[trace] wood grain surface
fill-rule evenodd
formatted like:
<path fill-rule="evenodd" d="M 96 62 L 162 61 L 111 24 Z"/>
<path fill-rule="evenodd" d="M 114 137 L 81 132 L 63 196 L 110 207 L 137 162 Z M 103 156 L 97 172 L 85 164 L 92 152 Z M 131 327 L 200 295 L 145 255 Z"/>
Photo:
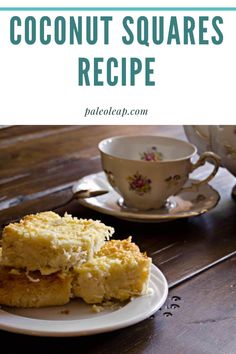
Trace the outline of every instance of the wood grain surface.
<path fill-rule="evenodd" d="M 166 305 L 151 318 L 139 324 L 123 330 L 87 338 L 55 339 L 36 338 L 0 332 L 1 343 L 12 343 L 15 339 L 22 347 L 27 343 L 34 352 L 49 353 L 56 351 L 60 353 L 162 353 L 166 354 L 199 353 L 236 353 L 235 326 L 236 224 L 236 203 L 231 197 L 231 191 L 236 179 L 222 167 L 211 185 L 219 192 L 221 199 L 216 208 L 201 216 L 165 223 L 153 224 L 133 223 L 98 213 L 80 206 L 76 201 L 60 208 L 72 196 L 71 187 L 81 177 L 101 170 L 100 158 L 97 146 L 99 141 L 110 136 L 126 134 L 147 134 L 171 136 L 186 140 L 182 126 L 15 126 L 0 130 L 0 223 L 1 227 L 13 220 L 17 220 L 25 214 L 46 210 L 54 210 L 62 214 L 66 211 L 76 216 L 99 219 L 116 229 L 115 238 L 123 238 L 132 235 L 135 242 L 152 257 L 154 263 L 163 271 L 169 282 L 170 292 Z M 203 178 L 212 167 L 207 165 L 197 171 L 197 178 Z M 172 299 L 173 295 L 181 297 Z"/>

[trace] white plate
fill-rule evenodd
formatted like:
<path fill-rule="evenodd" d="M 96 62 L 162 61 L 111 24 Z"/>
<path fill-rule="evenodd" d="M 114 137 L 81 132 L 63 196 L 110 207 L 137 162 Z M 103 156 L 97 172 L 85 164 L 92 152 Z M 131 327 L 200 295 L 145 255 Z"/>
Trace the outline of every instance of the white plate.
<path fill-rule="evenodd" d="M 95 197 L 79 199 L 80 204 L 87 207 L 102 213 L 111 215 L 121 219 L 136 222 L 163 222 L 183 218 L 200 215 L 208 211 L 217 205 L 220 198 L 219 193 L 208 184 L 199 186 L 198 189 L 192 189 L 188 191 L 182 191 L 177 195 L 169 198 L 169 203 L 167 206 L 157 210 L 143 211 L 132 210 L 121 206 L 119 203 L 120 197 L 111 187 L 107 181 L 105 174 L 102 172 L 97 173 L 86 176 L 79 180 L 73 187 L 73 192 L 80 190 L 108 190 L 109 193 Z M 189 179 L 188 184 L 190 185 L 199 180 L 193 179 Z"/>
<path fill-rule="evenodd" d="M 57 337 L 68 336 L 81 336 L 107 332 L 133 325 L 149 317 L 157 311 L 164 303 L 167 297 L 168 291 L 168 284 L 163 274 L 156 266 L 152 265 L 150 281 L 150 293 L 136 298 L 116 310 L 109 308 L 99 313 L 93 313 L 91 305 L 86 304 L 80 300 L 73 300 L 67 305 L 59 307 L 50 307 L 38 309 L 16 309 L 5 307 L 0 310 L 0 329 L 12 332 L 20 333 L 39 336 L 53 336 Z"/>

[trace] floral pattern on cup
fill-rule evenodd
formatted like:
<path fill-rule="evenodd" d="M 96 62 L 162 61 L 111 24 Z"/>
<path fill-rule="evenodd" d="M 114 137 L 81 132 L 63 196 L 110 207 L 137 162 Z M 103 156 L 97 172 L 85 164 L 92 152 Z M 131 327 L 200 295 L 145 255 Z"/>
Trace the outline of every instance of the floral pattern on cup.
<path fill-rule="evenodd" d="M 150 147 L 152 148 L 146 148 L 148 149 L 144 152 L 140 153 L 140 156 L 141 160 L 148 161 L 162 161 L 163 159 L 163 155 L 162 153 L 157 151 L 157 147 L 155 146 Z"/>
<path fill-rule="evenodd" d="M 165 179 L 165 181 L 169 186 L 170 187 L 178 185 L 181 180 L 181 176 L 177 174 L 178 175 L 170 176 L 169 177 Z"/>
<path fill-rule="evenodd" d="M 140 196 L 144 195 L 146 193 L 150 193 L 151 189 L 151 185 L 152 181 L 147 177 L 142 175 L 137 171 L 134 175 L 126 177 L 129 184 L 129 190 L 133 191 Z"/>
<path fill-rule="evenodd" d="M 115 187 L 115 181 L 114 176 L 112 172 L 113 171 L 108 171 L 104 169 L 104 171 L 110 184 L 114 187 Z"/>

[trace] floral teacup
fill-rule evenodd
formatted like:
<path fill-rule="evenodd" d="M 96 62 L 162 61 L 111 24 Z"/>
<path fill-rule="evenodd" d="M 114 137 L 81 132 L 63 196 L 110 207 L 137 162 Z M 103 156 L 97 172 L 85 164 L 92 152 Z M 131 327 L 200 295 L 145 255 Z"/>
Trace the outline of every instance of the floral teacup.
<path fill-rule="evenodd" d="M 118 137 L 113 137 L 103 140 L 99 144 L 103 169 L 111 186 L 123 197 L 125 206 L 141 210 L 158 209 L 162 207 L 170 196 L 178 193 L 188 179 L 191 172 L 200 166 L 204 165 L 207 160 L 213 161 L 215 167 L 211 174 L 203 180 L 196 184 L 208 183 L 215 175 L 218 170 L 220 164 L 220 160 L 218 156 L 211 152 L 207 152 L 203 153 L 195 164 L 191 163 L 191 158 L 196 154 L 197 150 L 195 146 L 187 142 L 171 138 L 154 136 L 120 136 Z"/>
<path fill-rule="evenodd" d="M 222 165 L 227 168 L 230 172 L 236 176 L 236 125 L 228 125 L 230 126 L 223 125 L 219 126 L 215 125 L 210 125 L 208 126 L 186 126 L 184 127 L 186 135 L 191 143 L 195 144 L 199 151 L 201 152 L 209 150 L 213 151 L 218 154 L 221 158 Z"/>
<path fill-rule="evenodd" d="M 198 126 L 186 126 L 184 127 L 186 135 L 191 143 L 195 144 L 199 152 L 210 150 L 215 152 L 221 157 L 221 161 L 222 165 L 226 168 L 236 177 L 236 125 L 208 125 L 204 126 L 200 125 Z M 233 194 L 236 198 L 236 185 L 233 190 Z"/>

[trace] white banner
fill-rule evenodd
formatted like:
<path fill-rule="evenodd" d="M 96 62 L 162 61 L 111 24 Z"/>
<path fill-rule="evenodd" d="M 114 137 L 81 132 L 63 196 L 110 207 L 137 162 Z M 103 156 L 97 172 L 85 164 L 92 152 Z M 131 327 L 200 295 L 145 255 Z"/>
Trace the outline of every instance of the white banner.
<path fill-rule="evenodd" d="M 236 64 L 236 9 L 230 1 L 222 3 L 183 1 L 177 5 L 165 2 L 147 1 L 126 2 L 112 3 L 113 9 L 108 1 L 89 1 L 85 4 L 72 1 L 68 4 L 63 1 L 40 1 L 40 7 L 32 6 L 32 1 L 0 1 L 0 124 L 194 124 L 235 123 L 236 117 L 235 100 Z"/>

